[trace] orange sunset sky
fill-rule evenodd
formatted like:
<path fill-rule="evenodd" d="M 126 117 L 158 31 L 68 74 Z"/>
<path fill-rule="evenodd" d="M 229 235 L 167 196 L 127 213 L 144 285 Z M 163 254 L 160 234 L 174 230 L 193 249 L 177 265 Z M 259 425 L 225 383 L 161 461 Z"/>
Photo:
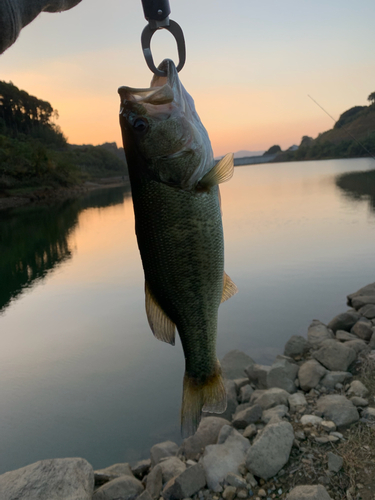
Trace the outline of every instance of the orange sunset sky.
<path fill-rule="evenodd" d="M 182 26 L 186 38 L 187 62 L 180 74 L 183 84 L 195 100 L 198 112 L 209 133 L 215 155 L 243 149 L 255 151 L 268 149 L 273 143 L 285 148 L 300 142 L 302 135 L 314 136 L 332 127 L 333 121 L 308 98 L 308 93 L 335 118 L 351 106 L 367 104 L 367 96 L 375 90 L 374 31 L 375 5 L 374 0 L 314 0 L 267 0 L 262 2 L 250 0 L 170 0 L 172 18 Z M 119 102 L 117 88 L 122 85 L 147 88 L 152 75 L 145 63 L 140 45 L 141 31 L 146 24 L 140 0 L 84 0 L 70 11 L 57 14 L 44 13 L 22 31 L 19 40 L 0 57 L 0 79 L 9 81 L 32 94 L 50 102 L 60 115 L 58 122 L 70 142 L 75 144 L 113 142 L 121 145 L 118 117 Z M 152 48 L 156 64 L 168 56 L 177 62 L 175 42 L 170 34 L 160 30 L 153 38 Z"/>

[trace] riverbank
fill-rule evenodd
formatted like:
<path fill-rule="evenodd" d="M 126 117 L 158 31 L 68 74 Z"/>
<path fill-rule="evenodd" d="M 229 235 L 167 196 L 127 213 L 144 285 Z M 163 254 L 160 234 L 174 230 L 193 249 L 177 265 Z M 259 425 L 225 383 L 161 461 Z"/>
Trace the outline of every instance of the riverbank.
<path fill-rule="evenodd" d="M 0 476 L 0 499 L 7 500 L 22 498 L 45 500 L 59 499 L 102 500 L 158 500 L 161 496 L 165 500 L 235 500 L 239 499 L 334 500 L 373 500 L 375 488 L 375 287 L 373 283 L 348 296 L 349 310 L 338 315 L 326 325 L 315 319 L 309 326 L 306 337 L 293 335 L 287 342 L 283 353 L 269 366 L 258 365 L 245 352 L 231 351 L 222 360 L 228 403 L 226 413 L 219 415 L 207 415 L 202 421 L 195 435 L 184 440 L 181 446 L 169 441 L 153 445 L 149 457 L 132 465 L 125 463 L 95 471 L 85 459 L 77 458 L 44 460 Z"/>
<path fill-rule="evenodd" d="M 90 191 L 106 188 L 111 188 L 129 185 L 129 178 L 124 176 L 113 177 L 97 179 L 94 181 L 87 181 L 82 184 L 66 188 L 65 187 L 53 188 L 49 186 L 34 187 L 8 191 L 3 191 L 0 195 L 0 210 L 15 208 L 22 206 L 34 204 L 49 204 L 66 199 L 73 198 L 81 196 Z"/>

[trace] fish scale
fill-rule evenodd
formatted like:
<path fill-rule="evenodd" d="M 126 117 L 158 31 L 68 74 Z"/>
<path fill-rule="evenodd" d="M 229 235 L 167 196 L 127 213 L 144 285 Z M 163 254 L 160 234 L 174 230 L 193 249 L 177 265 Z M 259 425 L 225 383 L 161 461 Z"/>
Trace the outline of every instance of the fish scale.
<path fill-rule="evenodd" d="M 189 373 L 200 378 L 211 375 L 216 362 L 215 348 L 218 310 L 222 295 L 224 267 L 223 250 L 223 233 L 216 185 L 211 192 L 200 193 L 188 192 L 150 180 L 142 183 L 131 182 L 136 222 L 136 232 L 146 280 L 164 312 L 176 324 L 182 343 Z"/>

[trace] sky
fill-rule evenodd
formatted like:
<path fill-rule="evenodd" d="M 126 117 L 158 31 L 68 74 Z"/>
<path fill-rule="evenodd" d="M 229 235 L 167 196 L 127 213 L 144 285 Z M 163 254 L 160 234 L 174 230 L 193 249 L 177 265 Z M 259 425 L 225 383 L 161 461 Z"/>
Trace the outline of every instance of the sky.
<path fill-rule="evenodd" d="M 187 52 L 186 64 L 180 73 L 182 83 L 195 100 L 197 111 L 210 136 L 215 156 L 244 149 L 253 151 L 264 150 L 277 143 L 284 149 L 294 144 L 299 144 L 303 135 L 315 136 L 332 127 L 333 122 L 307 95 L 312 97 L 336 119 L 345 110 L 356 105 L 366 105 L 368 95 L 375 90 L 375 32 L 374 28 L 375 4 L 374 0 L 262 0 L 184 0 L 170 0 L 171 18 L 180 24 L 184 32 Z M 140 42 L 141 33 L 145 25 L 141 0 L 83 0 L 75 8 L 61 13 L 43 13 L 22 31 L 16 43 L 0 56 L 0 79 L 13 82 L 16 86 L 50 103 L 59 113 L 58 123 L 70 143 L 79 144 L 114 142 L 121 146 L 121 136 L 118 122 L 119 100 L 117 89 L 121 86 L 148 87 L 152 76 L 144 60 Z M 156 64 L 165 58 L 178 59 L 175 41 L 167 31 L 161 29 L 153 36 L 152 51 Z"/>

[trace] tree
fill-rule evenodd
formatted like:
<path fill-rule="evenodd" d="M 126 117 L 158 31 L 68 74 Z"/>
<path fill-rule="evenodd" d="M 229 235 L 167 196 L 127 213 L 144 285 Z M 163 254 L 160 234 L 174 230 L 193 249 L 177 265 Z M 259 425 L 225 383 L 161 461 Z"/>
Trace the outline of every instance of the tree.
<path fill-rule="evenodd" d="M 311 145 L 314 141 L 312 137 L 308 136 L 303 136 L 300 145 L 300 147 L 307 147 Z"/>
<path fill-rule="evenodd" d="M 58 115 L 49 102 L 41 100 L 34 96 L 29 95 L 26 91 L 18 89 L 13 83 L 7 83 L 0 80 L 0 117 L 5 123 L 6 127 L 10 130 L 12 134 L 16 134 L 21 133 L 28 134 L 35 129 L 40 127 L 55 130 L 55 126 L 51 121 L 51 117 L 57 117 Z"/>
<path fill-rule="evenodd" d="M 375 105 L 375 92 L 372 92 L 368 97 L 367 99 L 370 103 L 370 105 Z"/>
<path fill-rule="evenodd" d="M 281 147 L 279 145 L 275 145 L 271 147 L 262 155 L 264 156 L 269 155 L 276 154 L 280 152 L 281 152 Z"/>

